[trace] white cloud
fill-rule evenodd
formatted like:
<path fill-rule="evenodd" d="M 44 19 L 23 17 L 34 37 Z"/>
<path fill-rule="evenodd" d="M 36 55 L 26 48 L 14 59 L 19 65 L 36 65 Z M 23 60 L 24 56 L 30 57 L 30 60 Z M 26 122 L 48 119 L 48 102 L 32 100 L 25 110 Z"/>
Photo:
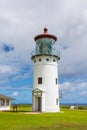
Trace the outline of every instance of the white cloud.
<path fill-rule="evenodd" d="M 3 73 L 8 82 L 8 78 L 12 73 L 14 77 L 11 78 L 14 80 L 19 80 L 24 78 L 28 78 L 28 74 L 27 72 L 22 74 L 22 73 L 25 68 L 29 63 L 29 68 L 31 68 L 31 70 L 26 70 L 32 75 L 33 70 L 32 69 L 31 53 L 34 49 L 35 45 L 34 39 L 33 39 L 35 35 L 42 33 L 44 25 L 46 24 L 49 30 L 49 33 L 52 33 L 58 37 L 58 41 L 57 42 L 59 45 L 60 50 L 61 58 L 59 62 L 59 75 L 60 77 L 64 76 L 65 78 L 68 77 L 68 79 L 74 77 L 74 84 L 69 81 L 64 82 L 60 85 L 62 90 L 66 93 L 66 92 L 75 93 L 75 90 L 81 91 L 86 89 L 86 83 L 84 80 L 84 75 L 86 78 L 87 72 L 87 60 L 86 62 L 87 56 L 87 7 L 87 0 L 82 0 L 84 1 L 78 0 L 43 0 L 45 1 L 37 0 L 5 0 L 0 0 L 0 28 L 1 32 L 0 37 L 0 43 L 4 42 L 8 43 L 16 49 L 12 52 L 9 52 L 9 54 L 3 53 L 5 52 L 0 52 L 0 77 Z M 76 76 L 77 76 L 81 79 L 83 79 L 81 84 L 76 82 Z"/>
<path fill-rule="evenodd" d="M 1 92 L 1 91 L 5 90 L 5 92 L 10 90 L 11 88 L 9 85 L 8 87 L 6 83 L 6 86 L 2 85 L 1 87 L 1 84 L 4 84 L 4 81 L 0 83 L 0 94 Z"/>
<path fill-rule="evenodd" d="M 83 82 L 77 85 L 80 87 L 87 87 L 87 82 Z"/>
<path fill-rule="evenodd" d="M 69 82 L 64 82 L 59 85 L 59 89 L 62 94 L 62 100 L 61 98 L 62 102 L 68 102 L 66 103 L 71 102 L 78 102 L 79 104 L 80 101 L 85 102 L 86 101 L 87 93 L 87 82 L 82 82 L 80 81 L 76 82 L 76 80 L 73 82 L 71 82 L 67 81 Z"/>
<path fill-rule="evenodd" d="M 85 92 L 85 90 L 81 92 L 78 94 L 82 97 L 87 97 L 87 89 Z"/>
<path fill-rule="evenodd" d="M 76 80 L 72 82 L 69 82 L 71 81 L 61 83 L 60 85 L 59 83 L 59 89 L 63 91 L 78 91 L 76 92 L 80 91 L 87 90 L 87 82 L 84 82 L 80 81 L 76 82 Z"/>
<path fill-rule="evenodd" d="M 3 85 L 8 83 L 8 78 L 7 77 L 3 77 L 1 74 L 0 83 L 0 84 L 2 87 L 3 89 Z M 0 88 L 1 88 L 1 87 L 0 86 Z"/>
<path fill-rule="evenodd" d="M 12 96 L 16 96 L 14 97 L 18 96 L 18 92 L 16 90 L 12 95 Z"/>
<path fill-rule="evenodd" d="M 13 70 L 12 69 L 10 66 L 6 65 L 0 65 L 0 73 L 9 73 Z"/>
<path fill-rule="evenodd" d="M 70 93 L 71 91 L 71 93 L 75 91 L 76 88 L 75 87 L 73 83 L 69 82 L 64 82 L 60 84 L 59 87 L 60 91 L 66 93 Z"/>

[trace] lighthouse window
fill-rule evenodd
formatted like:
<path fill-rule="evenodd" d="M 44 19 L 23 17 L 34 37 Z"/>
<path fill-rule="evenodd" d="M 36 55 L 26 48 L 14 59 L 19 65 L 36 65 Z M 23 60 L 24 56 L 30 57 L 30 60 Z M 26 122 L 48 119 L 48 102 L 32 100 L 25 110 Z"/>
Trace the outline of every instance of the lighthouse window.
<path fill-rule="evenodd" d="M 36 60 L 34 60 L 34 63 L 36 63 Z"/>
<path fill-rule="evenodd" d="M 57 81 L 57 77 L 56 80 L 56 85 L 58 82 Z"/>
<path fill-rule="evenodd" d="M 42 77 L 38 77 L 38 84 L 42 84 Z"/>
<path fill-rule="evenodd" d="M 49 61 L 48 57 L 46 60 L 47 61 Z"/>
<path fill-rule="evenodd" d="M 53 62 L 55 62 L 55 59 L 53 59 Z"/>
<path fill-rule="evenodd" d="M 41 59 L 38 60 L 41 61 Z"/>
<path fill-rule="evenodd" d="M 58 105 L 58 97 L 56 100 L 56 105 Z"/>

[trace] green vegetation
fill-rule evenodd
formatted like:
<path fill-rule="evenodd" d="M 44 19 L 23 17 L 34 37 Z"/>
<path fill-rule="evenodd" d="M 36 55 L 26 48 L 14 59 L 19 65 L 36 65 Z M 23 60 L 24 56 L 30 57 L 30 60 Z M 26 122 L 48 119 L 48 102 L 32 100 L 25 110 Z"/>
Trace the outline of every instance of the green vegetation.
<path fill-rule="evenodd" d="M 78 106 L 78 105 L 74 107 L 74 109 L 83 110 L 87 110 L 87 106 Z M 70 109 L 70 105 L 62 105 L 61 108 L 66 109 Z"/>
<path fill-rule="evenodd" d="M 32 105 L 26 105 L 28 104 L 23 105 L 25 104 L 19 104 L 21 105 L 17 105 L 17 111 L 20 112 L 27 112 L 32 111 Z M 13 104 L 11 107 L 11 111 L 13 111 Z"/>
<path fill-rule="evenodd" d="M 73 110 L 62 108 L 61 112 L 59 113 L 50 113 L 34 114 L 27 114 L 28 111 L 31 111 L 31 106 L 24 106 L 20 105 L 22 106 L 18 106 L 18 112 L 0 112 L 0 130 L 87 130 L 87 111 L 85 110 Z"/>

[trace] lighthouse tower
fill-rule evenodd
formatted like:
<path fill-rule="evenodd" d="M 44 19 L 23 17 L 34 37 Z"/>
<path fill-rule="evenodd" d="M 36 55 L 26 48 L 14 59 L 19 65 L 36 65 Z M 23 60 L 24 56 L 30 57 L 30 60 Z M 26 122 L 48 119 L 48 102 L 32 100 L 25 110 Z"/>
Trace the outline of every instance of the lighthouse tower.
<path fill-rule="evenodd" d="M 59 103 L 59 99 L 58 82 L 58 61 L 60 58 L 56 50 L 57 49 L 56 46 L 55 42 L 57 41 L 57 37 L 48 33 L 48 29 L 46 28 L 44 28 L 44 30 L 43 34 L 37 35 L 34 39 L 36 43 L 36 46 L 35 51 L 32 52 L 32 56 L 31 58 L 34 62 L 34 82 L 32 94 L 33 107 L 32 109 L 33 111 L 50 112 L 59 112 L 60 110 Z"/>

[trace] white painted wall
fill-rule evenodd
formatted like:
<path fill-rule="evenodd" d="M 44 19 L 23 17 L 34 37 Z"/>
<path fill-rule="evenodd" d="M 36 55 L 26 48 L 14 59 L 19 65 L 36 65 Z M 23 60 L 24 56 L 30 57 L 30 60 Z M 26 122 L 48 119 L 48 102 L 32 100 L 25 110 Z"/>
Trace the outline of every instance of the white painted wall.
<path fill-rule="evenodd" d="M 45 92 L 42 92 L 42 112 L 45 112 L 46 111 L 46 107 L 45 102 L 46 101 L 45 98 Z"/>
<path fill-rule="evenodd" d="M 0 106 L 0 111 L 10 110 L 10 106 Z"/>
<path fill-rule="evenodd" d="M 60 111 L 59 106 L 59 102 L 58 102 L 58 105 L 56 105 L 56 100 L 58 97 L 58 101 L 59 101 L 59 97 L 58 88 L 58 84 L 56 84 L 56 77 L 58 80 L 58 61 L 57 57 L 53 56 L 36 56 L 33 60 L 37 61 L 34 64 L 34 89 L 36 88 L 43 89 L 45 90 L 45 94 L 42 95 L 42 111 L 51 112 L 55 112 Z M 43 83 L 42 84 L 38 84 L 38 77 L 42 77 L 43 81 L 42 81 Z M 46 59 L 49 59 L 49 61 L 46 61 Z M 55 59 L 55 62 L 52 61 Z M 41 61 L 38 60 L 41 59 Z"/>
<path fill-rule="evenodd" d="M 6 105 L 6 101 L 5 99 L 5 103 L 2 107 L 0 103 L 0 111 L 10 110 L 10 102 L 9 100 L 9 105 Z"/>

